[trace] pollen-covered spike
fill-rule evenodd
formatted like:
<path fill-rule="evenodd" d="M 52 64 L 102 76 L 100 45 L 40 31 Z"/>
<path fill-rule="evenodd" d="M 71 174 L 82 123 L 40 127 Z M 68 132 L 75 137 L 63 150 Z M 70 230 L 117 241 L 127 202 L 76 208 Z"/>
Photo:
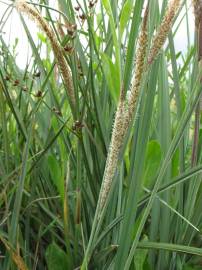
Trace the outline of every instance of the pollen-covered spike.
<path fill-rule="evenodd" d="M 157 56 L 159 54 L 160 50 L 164 44 L 171 28 L 173 23 L 174 18 L 178 11 L 180 6 L 181 0 L 172 0 L 168 6 L 166 11 L 162 22 L 160 25 L 154 38 L 152 44 L 149 54 L 148 59 L 148 64 L 151 64 Z"/>

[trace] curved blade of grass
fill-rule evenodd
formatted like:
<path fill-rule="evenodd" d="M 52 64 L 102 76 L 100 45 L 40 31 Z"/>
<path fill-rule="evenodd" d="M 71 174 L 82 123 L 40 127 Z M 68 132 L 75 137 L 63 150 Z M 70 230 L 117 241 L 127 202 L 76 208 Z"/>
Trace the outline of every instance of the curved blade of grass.
<path fill-rule="evenodd" d="M 163 243 L 149 242 L 143 241 L 145 242 L 139 242 L 138 247 L 138 248 L 149 249 L 154 249 L 165 250 L 174 252 L 178 252 L 185 253 L 198 256 L 202 256 L 202 249 L 200 248 L 193 247 L 189 246 L 177 245 L 178 244 Z"/>
<path fill-rule="evenodd" d="M 156 182 L 153 189 L 147 206 L 145 210 L 141 221 L 131 248 L 130 253 L 126 262 L 124 270 L 130 269 L 129 268 L 136 248 L 143 229 L 151 209 L 158 189 L 161 183 L 168 165 L 181 139 L 182 138 L 187 125 L 198 101 L 201 93 L 201 88 L 197 89 L 196 93 L 192 101 L 188 103 L 178 126 L 178 128 L 169 148 L 169 149 L 163 162 Z"/>

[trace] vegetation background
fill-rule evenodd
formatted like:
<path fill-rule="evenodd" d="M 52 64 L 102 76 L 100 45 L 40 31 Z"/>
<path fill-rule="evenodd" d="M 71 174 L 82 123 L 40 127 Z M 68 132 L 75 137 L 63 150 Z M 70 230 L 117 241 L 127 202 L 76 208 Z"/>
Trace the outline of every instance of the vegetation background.
<path fill-rule="evenodd" d="M 175 270 L 185 270 L 202 269 L 202 231 L 201 141 L 201 55 L 202 4 L 200 0 L 189 1 L 181 0 L 123 0 L 81 1 L 57 0 L 54 6 L 52 0 L 42 0 L 33 2 L 1 0 L 0 5 L 6 7 L 0 20 L 0 108 L 0 269 L 44 269 L 53 270 L 74 269 Z M 3 33 L 14 10 L 18 12 L 30 49 L 24 56 L 26 63 L 25 68 L 16 63 L 19 40 L 8 46 Z M 182 51 L 177 51 L 175 41 L 183 22 L 186 26 L 183 39 L 187 45 Z M 37 38 L 27 23 L 27 18 L 38 26 Z M 189 24 L 190 9 L 194 16 L 195 23 Z M 191 40 L 195 30 L 194 45 Z M 16 30 L 13 26 L 10 35 Z"/>

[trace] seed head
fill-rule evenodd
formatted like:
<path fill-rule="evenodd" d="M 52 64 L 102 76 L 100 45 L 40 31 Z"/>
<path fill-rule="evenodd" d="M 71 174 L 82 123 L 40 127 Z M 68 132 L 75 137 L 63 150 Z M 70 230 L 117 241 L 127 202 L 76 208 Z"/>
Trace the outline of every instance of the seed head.
<path fill-rule="evenodd" d="M 124 122 L 125 118 L 125 105 L 123 100 L 120 100 L 117 109 L 113 128 L 112 132 L 112 136 L 110 145 L 107 157 L 104 174 L 103 181 L 101 189 L 100 198 L 100 202 L 99 209 L 101 210 L 103 207 L 107 199 L 112 183 L 113 178 L 116 170 L 120 149 L 122 145 L 126 130 L 125 131 L 125 126 Z"/>
<path fill-rule="evenodd" d="M 99 208 L 100 212 L 106 201 L 111 188 L 113 179 L 117 166 L 119 154 L 124 141 L 125 136 L 129 127 L 130 122 L 132 117 L 131 116 L 134 111 L 138 94 L 139 94 L 139 88 L 142 75 L 144 68 L 144 62 L 147 44 L 147 34 L 146 29 L 148 14 L 148 5 L 147 7 L 144 16 L 142 27 L 142 29 L 139 40 L 139 48 L 137 54 L 136 72 L 135 72 L 133 84 L 130 97 L 128 104 L 125 100 L 123 87 L 122 86 L 120 96 L 115 118 L 114 125 L 112 130 L 112 134 L 111 141 L 107 157 L 102 185 L 100 195 Z"/>
<path fill-rule="evenodd" d="M 194 9 L 195 23 L 197 29 L 199 25 L 201 20 L 202 12 L 202 0 L 192 0 L 192 4 Z"/>
<path fill-rule="evenodd" d="M 15 1 L 15 6 L 18 11 L 23 13 L 27 15 L 32 20 L 37 23 L 38 26 L 44 31 L 46 35 L 49 39 L 56 59 L 62 75 L 64 83 L 67 88 L 67 90 L 71 105 L 74 107 L 75 105 L 75 99 L 74 90 L 71 71 L 64 57 L 63 53 L 63 49 L 58 42 L 54 32 L 53 31 L 48 24 L 37 10 L 23 0 L 19 0 Z"/>
<path fill-rule="evenodd" d="M 155 58 L 156 58 L 165 42 L 169 32 L 171 29 L 173 22 L 174 18 L 178 11 L 180 6 L 181 0 L 171 0 L 169 5 L 168 6 L 163 19 L 162 23 L 161 23 L 153 40 L 151 49 L 150 50 L 148 58 L 148 64 L 151 64 Z"/>
<path fill-rule="evenodd" d="M 138 41 L 138 48 L 136 54 L 137 55 L 136 60 L 135 70 L 132 81 L 132 85 L 128 101 L 129 122 L 131 120 L 135 110 L 137 101 L 139 96 L 140 86 L 145 67 L 145 59 L 148 42 L 147 28 L 148 10 L 148 5 L 145 11 L 142 27 Z"/>

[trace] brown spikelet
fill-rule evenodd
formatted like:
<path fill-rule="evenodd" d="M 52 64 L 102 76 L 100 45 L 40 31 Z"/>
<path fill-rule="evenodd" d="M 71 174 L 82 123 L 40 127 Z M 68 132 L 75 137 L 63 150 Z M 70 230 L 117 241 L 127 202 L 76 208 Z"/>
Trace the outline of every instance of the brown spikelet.
<path fill-rule="evenodd" d="M 132 81 L 131 93 L 129 97 L 128 104 L 129 120 L 130 122 L 134 113 L 138 97 L 139 97 L 139 93 L 141 81 L 144 71 L 145 63 L 145 59 L 148 41 L 147 29 L 148 9 L 148 5 L 145 11 L 144 16 L 142 27 L 138 41 L 138 47 L 136 55 L 136 63 L 135 70 Z"/>
<path fill-rule="evenodd" d="M 171 0 L 169 5 L 168 6 L 163 19 L 162 23 L 161 23 L 153 40 L 151 49 L 150 50 L 148 58 L 148 64 L 151 64 L 153 61 L 157 56 L 165 42 L 169 32 L 171 29 L 173 22 L 175 16 L 180 6 L 181 0 Z"/>
<path fill-rule="evenodd" d="M 196 28 L 198 28 L 201 20 L 202 10 L 202 1 L 200 0 L 192 0 L 192 4 L 194 9 L 195 22 Z"/>
<path fill-rule="evenodd" d="M 15 251 L 14 250 L 7 241 L 0 236 L 0 239 L 1 241 L 4 245 L 10 254 L 14 263 L 16 264 L 17 268 L 17 269 L 22 270 L 28 270 L 28 268 L 25 263 L 22 257 Z"/>
<path fill-rule="evenodd" d="M 72 79 L 72 75 L 69 67 L 64 57 L 63 53 L 63 49 L 58 42 L 55 35 L 53 31 L 48 24 L 37 10 L 23 0 L 17 0 L 16 2 L 15 0 L 15 5 L 16 9 L 20 12 L 22 12 L 29 16 L 32 20 L 36 22 L 40 28 L 44 31 L 46 35 L 49 39 L 56 59 L 61 72 L 64 83 L 68 90 L 68 95 L 72 106 L 74 107 L 75 105 L 75 99 L 74 88 Z"/>
<path fill-rule="evenodd" d="M 198 50 L 198 61 L 201 61 L 202 57 L 202 0 L 192 0 L 193 7 L 194 9 L 195 25 L 196 30 L 197 34 L 198 42 L 197 46 Z"/>
<path fill-rule="evenodd" d="M 57 29 L 59 34 L 62 39 L 66 38 L 65 37 L 65 33 L 62 27 L 62 24 L 59 22 L 57 22 Z"/>

